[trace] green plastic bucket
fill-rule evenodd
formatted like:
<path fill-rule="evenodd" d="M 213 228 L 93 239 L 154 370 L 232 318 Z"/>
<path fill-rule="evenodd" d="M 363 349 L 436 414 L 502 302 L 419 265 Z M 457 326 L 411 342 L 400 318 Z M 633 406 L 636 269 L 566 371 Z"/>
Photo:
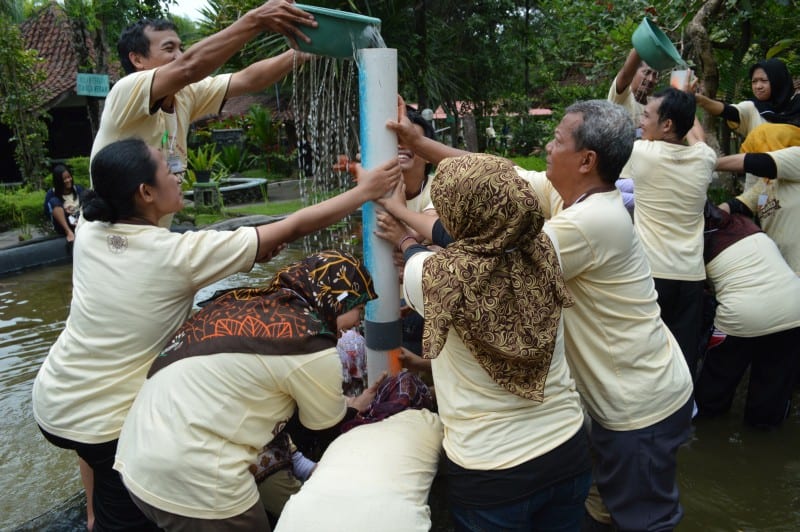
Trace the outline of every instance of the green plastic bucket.
<path fill-rule="evenodd" d="M 355 49 L 374 47 L 376 38 L 379 34 L 381 19 L 365 16 L 353 13 L 297 3 L 295 6 L 313 15 L 318 23 L 318 28 L 300 26 L 301 31 L 309 37 L 312 42 L 307 44 L 300 39 L 296 39 L 300 50 L 314 54 L 339 58 L 353 58 Z"/>
<path fill-rule="evenodd" d="M 657 70 L 666 70 L 676 65 L 685 65 L 685 63 L 676 49 L 667 36 L 655 25 L 646 17 L 634 32 L 631 39 L 632 43 L 638 54 L 649 66 Z"/>

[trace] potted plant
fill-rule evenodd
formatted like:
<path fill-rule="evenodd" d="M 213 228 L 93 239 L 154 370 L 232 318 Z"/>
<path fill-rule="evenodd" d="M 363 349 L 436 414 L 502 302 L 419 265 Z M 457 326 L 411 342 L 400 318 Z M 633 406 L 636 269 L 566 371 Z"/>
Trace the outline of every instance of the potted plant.
<path fill-rule="evenodd" d="M 205 144 L 194 149 L 190 148 L 187 151 L 187 159 L 189 170 L 193 175 L 196 183 L 209 183 L 211 176 L 217 165 L 220 155 L 215 149 L 214 144 Z"/>

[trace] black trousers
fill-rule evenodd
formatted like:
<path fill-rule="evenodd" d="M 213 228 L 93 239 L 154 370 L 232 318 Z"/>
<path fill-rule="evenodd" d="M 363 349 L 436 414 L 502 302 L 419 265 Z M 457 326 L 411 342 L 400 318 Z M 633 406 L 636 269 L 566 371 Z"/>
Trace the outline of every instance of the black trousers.
<path fill-rule="evenodd" d="M 98 444 L 88 444 L 62 438 L 51 434 L 40 427 L 41 432 L 49 442 L 58 447 L 75 451 L 92 468 L 94 478 L 93 501 L 95 517 L 93 532 L 120 531 L 156 531 L 160 529 L 146 517 L 133 502 L 117 471 L 113 469 L 118 439 Z"/>
<path fill-rule="evenodd" d="M 683 353 L 692 375 L 693 380 L 695 379 L 699 357 L 699 346 L 702 333 L 702 324 L 704 281 L 686 281 L 654 278 L 662 319 L 675 337 Z"/>
<path fill-rule="evenodd" d="M 793 387 L 800 370 L 800 327 L 763 336 L 747 338 L 728 335 L 722 343 L 707 352 L 696 384 L 695 395 L 700 414 L 713 416 L 727 412 L 731 406 L 737 387 L 749 366 L 750 372 L 744 415 L 745 422 L 754 426 L 768 428 L 780 425 L 790 411 Z"/>

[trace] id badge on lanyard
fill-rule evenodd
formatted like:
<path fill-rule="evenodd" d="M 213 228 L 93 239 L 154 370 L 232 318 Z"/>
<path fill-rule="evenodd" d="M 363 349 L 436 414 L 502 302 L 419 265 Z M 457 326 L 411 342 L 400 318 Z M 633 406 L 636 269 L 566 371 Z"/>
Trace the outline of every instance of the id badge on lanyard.
<path fill-rule="evenodd" d="M 177 116 L 173 113 L 166 113 L 166 119 L 168 124 L 168 128 L 164 132 L 162 139 L 162 147 L 170 172 L 175 174 L 179 174 L 185 171 L 185 166 L 179 154 L 176 149 L 177 129 Z"/>

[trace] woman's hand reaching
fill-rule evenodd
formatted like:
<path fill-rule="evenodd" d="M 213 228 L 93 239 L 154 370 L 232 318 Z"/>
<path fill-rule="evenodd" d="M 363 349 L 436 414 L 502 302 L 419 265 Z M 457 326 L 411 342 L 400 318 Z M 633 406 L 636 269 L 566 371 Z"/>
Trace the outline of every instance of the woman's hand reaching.
<path fill-rule="evenodd" d="M 355 409 L 362 413 L 366 412 L 377 394 L 377 391 L 380 385 L 387 376 L 387 372 L 383 372 L 375 382 L 366 389 L 359 395 L 355 397 L 347 397 L 347 406 Z"/>
<path fill-rule="evenodd" d="M 357 188 L 361 188 L 366 195 L 368 200 L 375 200 L 384 196 L 395 187 L 402 176 L 398 158 L 394 157 L 381 165 L 370 170 L 364 169 L 362 165 L 357 163 L 348 163 L 354 165 L 355 174 L 357 182 Z"/>

